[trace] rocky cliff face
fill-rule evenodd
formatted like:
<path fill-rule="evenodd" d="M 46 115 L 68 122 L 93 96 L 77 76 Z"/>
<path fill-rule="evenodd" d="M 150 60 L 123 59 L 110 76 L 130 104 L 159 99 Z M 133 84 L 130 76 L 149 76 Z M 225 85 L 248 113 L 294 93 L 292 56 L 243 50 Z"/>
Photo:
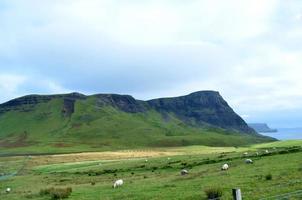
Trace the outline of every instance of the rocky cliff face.
<path fill-rule="evenodd" d="M 227 103 L 221 96 L 218 92 L 212 91 L 200 91 L 185 96 L 170 98 L 164 98 L 156 99 L 148 101 L 149 105 L 156 110 L 162 113 L 172 113 L 187 123 L 194 125 L 200 126 L 205 125 L 209 125 L 231 130 L 236 130 L 241 132 L 250 133 L 255 133 L 255 131 L 249 127 L 241 117 L 237 115 Z"/>
<path fill-rule="evenodd" d="M 111 106 L 116 108 L 125 112 L 134 113 L 142 112 L 146 111 L 146 109 L 141 101 L 134 99 L 132 96 L 128 95 L 110 94 L 99 94 L 95 95 L 92 95 L 97 98 L 97 105 L 100 106 Z"/>
<path fill-rule="evenodd" d="M 75 108 L 74 107 L 76 101 L 85 99 L 92 97 L 96 99 L 96 107 L 110 106 L 127 113 L 136 113 L 145 112 L 149 110 L 154 110 L 165 116 L 173 115 L 188 125 L 201 127 L 202 126 L 211 126 L 246 133 L 255 133 L 255 131 L 247 125 L 241 117 L 236 114 L 218 92 L 212 91 L 200 91 L 185 96 L 168 98 L 162 98 L 145 101 L 136 100 L 131 96 L 127 95 L 109 94 L 98 94 L 90 96 L 86 96 L 82 94 L 76 93 L 57 95 L 30 95 L 15 99 L 0 105 L 0 114 L 8 111 L 15 110 L 23 112 L 34 109 L 36 104 L 48 102 L 53 99 L 63 99 L 62 110 L 62 114 L 66 117 L 70 117 L 73 113 Z"/>
<path fill-rule="evenodd" d="M 19 111 L 24 112 L 34 110 L 35 106 L 41 103 L 46 103 L 52 100 L 53 99 L 63 99 L 64 101 L 63 112 L 69 113 L 70 114 L 72 113 L 74 108 L 73 107 L 74 103 L 76 100 L 85 99 L 86 97 L 85 95 L 78 93 L 71 93 L 69 94 L 49 95 L 29 95 L 14 99 L 2 104 L 0 104 L 0 114 L 5 112 L 12 111 Z"/>

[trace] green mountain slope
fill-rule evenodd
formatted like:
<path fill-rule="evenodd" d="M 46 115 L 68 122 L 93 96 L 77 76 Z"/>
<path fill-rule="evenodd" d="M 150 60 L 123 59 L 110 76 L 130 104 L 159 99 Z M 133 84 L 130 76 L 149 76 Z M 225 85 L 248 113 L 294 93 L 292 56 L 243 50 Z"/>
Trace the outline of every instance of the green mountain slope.
<path fill-rule="evenodd" d="M 136 100 L 132 97 L 127 95 L 102 94 L 87 96 L 76 93 L 61 95 L 31 95 L 12 100 L 0 105 L 0 152 L 5 153 L 36 153 L 90 151 L 137 148 L 166 147 L 202 144 L 212 146 L 233 146 L 272 141 L 275 139 L 259 135 L 249 128 L 246 124 L 227 104 L 218 93 L 208 91 L 195 93 L 182 97 L 164 99 L 145 101 Z"/>

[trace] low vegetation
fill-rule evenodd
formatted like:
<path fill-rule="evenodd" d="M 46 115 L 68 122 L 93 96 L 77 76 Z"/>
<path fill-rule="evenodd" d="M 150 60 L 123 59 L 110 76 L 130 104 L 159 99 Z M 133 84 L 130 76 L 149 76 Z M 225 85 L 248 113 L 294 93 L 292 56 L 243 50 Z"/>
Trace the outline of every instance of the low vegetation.
<path fill-rule="evenodd" d="M 272 174 L 270 173 L 266 175 L 265 174 L 265 179 L 268 180 L 272 180 Z"/>
<path fill-rule="evenodd" d="M 60 199 L 68 198 L 72 192 L 72 188 L 70 187 L 62 188 L 58 188 L 50 187 L 52 188 L 42 189 L 41 189 L 39 193 L 41 197 L 42 196 L 47 195 L 51 197 L 51 199 L 55 200 Z"/>
<path fill-rule="evenodd" d="M 207 199 L 212 200 L 212 199 L 216 199 L 222 197 L 223 191 L 221 188 L 217 187 L 213 188 L 209 188 L 204 191 L 207 197 Z"/>
<path fill-rule="evenodd" d="M 302 185 L 301 161 L 302 151 L 302 141 L 292 146 L 278 142 L 275 148 L 272 144 L 263 145 L 259 148 L 255 146 L 240 148 L 219 148 L 215 149 L 195 146 L 169 149 L 170 148 L 160 150 L 167 153 L 175 152 L 171 154 L 150 154 L 154 157 L 143 157 L 139 154 L 131 158 L 127 156 L 123 159 L 120 154 L 102 158 L 97 153 L 95 159 L 87 160 L 77 154 L 50 156 L 34 156 L 26 161 L 25 167 L 14 176 L 0 180 L 0 199 L 14 200 L 62 198 L 66 196 L 71 200 L 92 200 L 97 199 L 114 200 L 127 199 L 131 200 L 152 199 L 181 199 L 204 200 L 221 195 L 221 199 L 232 199 L 232 188 L 240 188 L 244 199 L 253 200 L 296 191 L 301 189 Z M 6 169 L 5 174 L 13 173 L 23 165 L 24 157 L 1 157 L 0 162 L 1 169 Z M 113 185 L 118 179 L 123 179 L 123 185 L 113 190 Z M 226 162 L 230 168 L 226 171 L 222 171 L 221 167 Z M 190 172 L 184 176 L 180 175 L 180 171 L 185 168 Z M 251 157 L 253 164 L 247 165 L 244 160 Z M 13 188 L 9 194 L 4 192 L 7 187 Z M 243 152 L 248 152 L 248 156 L 243 156 Z M 68 192 L 67 188 L 72 188 L 72 192 Z M 294 197 L 291 199 L 298 199 L 302 197 Z"/>

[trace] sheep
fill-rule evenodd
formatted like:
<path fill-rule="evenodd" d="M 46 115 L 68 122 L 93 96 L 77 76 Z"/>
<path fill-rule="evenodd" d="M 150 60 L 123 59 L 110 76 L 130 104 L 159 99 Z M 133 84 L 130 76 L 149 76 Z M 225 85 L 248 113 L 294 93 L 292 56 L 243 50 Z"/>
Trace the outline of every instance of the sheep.
<path fill-rule="evenodd" d="M 182 169 L 180 173 L 182 175 L 187 175 L 188 173 L 189 172 L 185 169 Z"/>
<path fill-rule="evenodd" d="M 221 169 L 222 170 L 228 170 L 229 166 L 228 164 L 224 164 Z"/>
<path fill-rule="evenodd" d="M 269 153 L 269 152 L 266 148 L 265 153 Z"/>
<path fill-rule="evenodd" d="M 243 155 L 246 156 L 248 155 L 248 152 L 244 152 Z"/>
<path fill-rule="evenodd" d="M 145 162 L 148 162 L 148 159 L 145 159 Z"/>
<path fill-rule="evenodd" d="M 115 188 L 119 187 L 123 185 L 123 180 L 121 179 L 117 180 L 116 180 L 113 185 L 113 188 Z"/>
<path fill-rule="evenodd" d="M 6 189 L 6 193 L 10 193 L 11 192 L 11 188 L 9 187 L 7 188 Z"/>
<path fill-rule="evenodd" d="M 253 161 L 250 159 L 246 159 L 245 162 L 247 164 L 253 164 Z"/>

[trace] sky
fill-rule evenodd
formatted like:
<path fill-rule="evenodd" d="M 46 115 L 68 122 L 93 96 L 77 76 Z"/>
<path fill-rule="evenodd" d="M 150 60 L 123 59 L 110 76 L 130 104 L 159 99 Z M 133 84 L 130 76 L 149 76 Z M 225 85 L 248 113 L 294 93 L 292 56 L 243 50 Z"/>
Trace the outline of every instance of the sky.
<path fill-rule="evenodd" d="M 129 94 L 138 99 L 144 100 L 161 97 L 185 95 L 195 91 L 206 90 L 214 90 L 219 92 L 234 110 L 248 122 L 265 122 L 274 127 L 302 127 L 302 40 L 302 0 L 296 0 L 128 0 L 0 0 L 0 103 L 26 94 L 45 94 L 66 93 L 75 91 L 86 94 L 103 93 L 112 93 Z"/>

